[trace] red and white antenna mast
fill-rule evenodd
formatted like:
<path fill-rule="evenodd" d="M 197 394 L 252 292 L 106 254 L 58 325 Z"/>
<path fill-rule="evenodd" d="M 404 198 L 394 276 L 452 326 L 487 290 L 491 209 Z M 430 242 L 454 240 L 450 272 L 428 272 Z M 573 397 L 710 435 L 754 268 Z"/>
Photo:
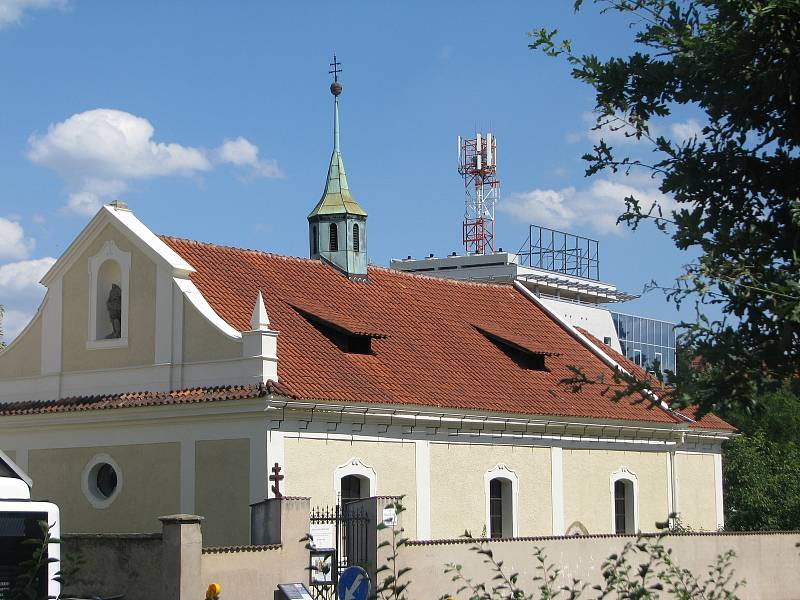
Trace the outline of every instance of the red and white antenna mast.
<path fill-rule="evenodd" d="M 464 179 L 465 197 L 465 212 L 462 238 L 467 254 L 485 254 L 494 252 L 494 214 L 495 206 L 499 198 L 500 182 L 496 177 L 497 152 L 496 147 L 496 139 L 490 132 L 483 136 L 478 132 L 474 139 L 464 139 L 458 136 L 458 170 Z"/>

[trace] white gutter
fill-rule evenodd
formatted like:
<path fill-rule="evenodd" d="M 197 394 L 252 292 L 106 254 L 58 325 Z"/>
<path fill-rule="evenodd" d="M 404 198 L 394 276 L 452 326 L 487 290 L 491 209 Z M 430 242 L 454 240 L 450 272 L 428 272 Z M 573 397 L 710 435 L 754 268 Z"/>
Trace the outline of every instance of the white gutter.
<path fill-rule="evenodd" d="M 515 281 L 513 286 L 521 293 L 535 304 L 572 335 L 577 340 L 583 344 L 608 366 L 625 374 L 630 377 L 634 377 L 631 373 L 614 360 L 579 331 L 572 325 L 542 302 L 539 298 L 519 282 Z M 669 414 L 675 414 L 677 411 L 672 411 L 666 403 L 650 390 L 641 390 L 655 404 L 656 404 Z M 696 422 L 684 416 L 679 416 L 690 420 L 692 422 Z"/>

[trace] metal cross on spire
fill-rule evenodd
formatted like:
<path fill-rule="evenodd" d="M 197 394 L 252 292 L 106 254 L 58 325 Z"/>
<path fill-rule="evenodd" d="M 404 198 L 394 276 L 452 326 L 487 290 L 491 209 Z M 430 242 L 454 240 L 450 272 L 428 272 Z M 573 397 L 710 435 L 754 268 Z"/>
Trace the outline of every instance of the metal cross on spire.
<path fill-rule="evenodd" d="M 337 61 L 335 52 L 333 56 L 333 62 L 329 64 L 332 69 L 328 73 L 334 75 L 334 83 L 338 81 L 338 74 L 343 71 L 340 70 L 341 63 Z"/>

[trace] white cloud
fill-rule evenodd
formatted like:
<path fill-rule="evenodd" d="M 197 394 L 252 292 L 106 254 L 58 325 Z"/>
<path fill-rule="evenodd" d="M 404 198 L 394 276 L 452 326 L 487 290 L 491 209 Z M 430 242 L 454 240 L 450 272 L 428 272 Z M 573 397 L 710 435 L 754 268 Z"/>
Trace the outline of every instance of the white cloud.
<path fill-rule="evenodd" d="M 19 23 L 23 17 L 24 13 L 29 10 L 39 9 L 56 8 L 62 9 L 66 7 L 66 0 L 0 0 L 0 28 L 10 25 Z"/>
<path fill-rule="evenodd" d="M 122 111 L 111 109 L 95 109 L 73 115 L 62 122 L 50 125 L 45 135 L 30 135 L 27 155 L 32 162 L 52 169 L 65 180 L 70 198 L 63 211 L 81 215 L 92 215 L 105 203 L 127 190 L 130 181 L 169 176 L 191 176 L 212 170 L 213 165 L 207 151 L 201 148 L 154 140 L 155 129 L 147 119 Z M 253 176 L 278 177 L 282 175 L 275 161 L 259 159 L 258 147 L 241 137 L 234 140 L 227 140 L 212 154 L 215 161 L 230 163 L 243 168 L 248 168 Z"/>
<path fill-rule="evenodd" d="M 0 259 L 19 259 L 27 257 L 33 249 L 35 245 L 35 241 L 31 238 L 26 237 L 22 226 L 17 222 L 0 217 Z"/>
<path fill-rule="evenodd" d="M 571 186 L 557 190 L 549 189 L 535 189 L 531 191 L 511 194 L 498 205 L 498 209 L 511 215 L 523 223 L 532 223 L 559 229 L 592 230 L 601 234 L 622 234 L 625 228 L 616 224 L 617 219 L 625 210 L 625 198 L 631 196 L 637 199 L 644 210 L 649 209 L 653 202 L 657 200 L 668 217 L 668 212 L 674 209 L 674 201 L 657 190 L 657 182 L 648 178 L 634 177 L 626 180 L 598 179 L 587 188 L 579 190 Z"/>
<path fill-rule="evenodd" d="M 276 178 L 284 176 L 275 160 L 263 160 L 259 158 L 259 148 L 255 145 L 245 138 L 241 136 L 235 139 L 226 139 L 216 152 L 217 160 L 222 163 L 228 163 L 240 167 L 249 167 L 253 176 Z"/>
<path fill-rule="evenodd" d="M 7 344 L 10 344 L 34 316 L 35 312 L 27 312 L 14 309 L 9 309 L 4 311 L 2 319 L 2 329 L 3 335 L 0 339 Z"/>
<path fill-rule="evenodd" d="M 670 129 L 673 136 L 679 142 L 685 142 L 695 137 L 699 138 L 703 137 L 702 131 L 703 127 L 696 119 L 690 119 L 685 122 L 679 122 L 671 124 Z"/>
<path fill-rule="evenodd" d="M 212 168 L 203 150 L 178 144 L 153 141 L 154 129 L 148 120 L 122 111 L 107 109 L 96 109 L 73 115 L 62 122 L 51 125 L 45 135 L 32 135 L 29 139 L 28 158 L 33 162 L 53 169 L 66 180 L 70 195 L 65 211 L 83 215 L 92 215 L 102 203 L 125 191 L 129 180 L 172 175 L 188 176 Z"/>
<path fill-rule="evenodd" d="M 44 295 L 45 287 L 38 283 L 41 278 L 55 262 L 56 258 L 46 257 L 38 259 L 26 260 L 0 265 L 0 304 L 5 310 L 2 322 L 4 335 L 2 340 L 9 344 L 27 324 L 33 316 L 36 306 Z"/>
<path fill-rule="evenodd" d="M 5 299 L 12 295 L 16 297 L 20 295 L 35 295 L 45 290 L 38 282 L 57 260 L 51 257 L 36 259 L 26 260 L 0 265 L 0 304 L 7 303 Z"/>
<path fill-rule="evenodd" d="M 96 109 L 73 115 L 62 122 L 50 126 L 45 136 L 30 136 L 28 157 L 34 162 L 51 168 L 67 176 L 79 171 L 85 178 L 110 179 L 123 179 L 144 178 L 176 174 L 185 175 L 210 169 L 210 164 L 202 150 L 173 143 L 153 142 L 154 129 L 148 120 L 125 112 L 111 109 Z"/>

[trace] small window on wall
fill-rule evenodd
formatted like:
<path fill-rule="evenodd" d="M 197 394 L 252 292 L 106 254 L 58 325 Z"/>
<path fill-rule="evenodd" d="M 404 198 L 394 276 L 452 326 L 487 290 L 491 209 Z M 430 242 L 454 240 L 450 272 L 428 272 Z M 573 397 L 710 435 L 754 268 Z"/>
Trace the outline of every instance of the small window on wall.
<path fill-rule="evenodd" d="M 317 253 L 318 255 L 318 246 L 317 227 L 313 225 L 312 230 L 312 254 L 316 255 Z"/>
<path fill-rule="evenodd" d="M 90 287 L 88 314 L 89 322 L 87 345 L 88 349 L 111 348 L 127 346 L 128 332 L 130 253 L 122 252 L 113 241 L 108 240 L 98 254 L 89 259 Z"/>
<path fill-rule="evenodd" d="M 492 538 L 511 538 L 517 536 L 516 515 L 517 474 L 504 465 L 499 465 L 486 473 L 485 478 L 487 508 L 486 506 L 487 529 L 486 534 Z"/>
<path fill-rule="evenodd" d="M 329 252 L 338 252 L 338 230 L 337 225 L 334 223 L 329 225 Z"/>
<path fill-rule="evenodd" d="M 82 480 L 82 489 L 87 499 L 95 508 L 102 509 L 106 508 L 116 499 L 122 487 L 122 472 L 117 463 L 108 454 L 97 454 L 89 461 L 84 469 Z"/>
<path fill-rule="evenodd" d="M 354 252 L 360 252 L 359 224 L 353 224 L 353 248 Z"/>
<path fill-rule="evenodd" d="M 624 467 L 611 476 L 612 512 L 612 532 L 619 535 L 637 533 L 639 528 L 637 499 L 638 491 L 638 477 Z"/>
<path fill-rule="evenodd" d="M 492 479 L 490 482 L 490 519 L 489 536 L 492 538 L 500 538 L 504 537 L 503 526 L 503 495 L 503 481 L 500 479 Z"/>

